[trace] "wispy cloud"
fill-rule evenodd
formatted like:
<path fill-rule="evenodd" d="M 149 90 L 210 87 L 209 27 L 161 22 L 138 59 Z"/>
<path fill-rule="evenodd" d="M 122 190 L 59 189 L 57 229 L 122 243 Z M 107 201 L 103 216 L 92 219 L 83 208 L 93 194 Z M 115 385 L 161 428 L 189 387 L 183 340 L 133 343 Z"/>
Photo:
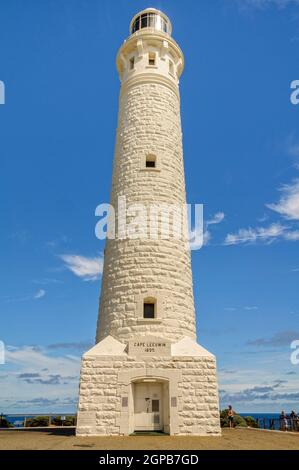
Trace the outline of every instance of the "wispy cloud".
<path fill-rule="evenodd" d="M 58 284 L 62 284 L 63 282 L 63 281 L 53 278 L 44 278 L 42 279 L 36 279 L 32 280 L 32 283 L 35 284 L 41 285 Z"/>
<path fill-rule="evenodd" d="M 39 289 L 41 290 L 38 290 L 34 296 L 34 299 L 39 299 L 45 296 L 46 295 L 46 291 L 43 289 Z"/>
<path fill-rule="evenodd" d="M 283 185 L 280 189 L 282 195 L 278 203 L 268 204 L 267 203 L 267 207 L 283 216 L 285 218 L 291 220 L 299 220 L 299 179 L 294 179 L 293 182 L 287 185 Z"/>
<path fill-rule="evenodd" d="M 90 258 L 78 255 L 69 255 L 63 254 L 59 256 L 65 263 L 65 267 L 78 277 L 86 281 L 94 281 L 98 279 L 102 273 L 103 269 L 103 256 Z"/>
<path fill-rule="evenodd" d="M 31 410 L 32 413 L 42 411 L 43 413 L 46 409 L 49 412 L 58 412 L 60 409 L 64 412 L 68 410 L 71 412 L 73 412 L 77 403 L 76 397 L 71 397 L 71 396 L 63 398 L 57 397 L 50 399 L 41 396 L 36 398 L 26 400 L 22 399 L 12 402 L 8 399 L 3 401 L 7 402 L 7 406 L 14 412 L 18 411 Z"/>
<path fill-rule="evenodd" d="M 226 237 L 224 243 L 226 245 L 249 244 L 254 244 L 258 242 L 269 243 L 280 238 L 291 241 L 295 241 L 299 239 L 299 234 L 297 230 L 292 230 L 288 227 L 279 223 L 274 223 L 266 227 L 251 227 L 244 229 L 240 229 L 235 233 L 229 233 Z"/>
<path fill-rule="evenodd" d="M 238 307 L 240 308 L 234 307 L 225 307 L 224 310 L 227 311 L 236 311 L 242 309 L 247 311 L 251 311 L 258 310 L 258 307 L 256 306 L 252 306 L 248 305 L 250 306 Z"/>
<path fill-rule="evenodd" d="M 46 291 L 44 289 L 40 289 L 35 293 L 33 294 L 13 297 L 7 296 L 1 299 L 6 303 L 21 302 L 25 302 L 30 301 L 37 300 L 45 296 L 46 295 Z"/>
<path fill-rule="evenodd" d="M 63 244 L 66 244 L 70 242 L 71 240 L 68 236 L 64 235 L 62 235 L 53 240 L 46 242 L 46 244 L 48 247 L 55 248 Z"/>
<path fill-rule="evenodd" d="M 287 382 L 288 381 L 278 380 L 270 385 L 258 385 L 238 391 L 228 392 L 224 390 L 220 390 L 221 401 L 227 403 L 238 403 L 247 402 L 247 403 L 259 401 L 266 402 L 280 402 L 282 401 L 287 402 L 291 402 L 299 400 L 299 391 L 282 390 L 284 391 L 279 390 L 282 389 Z"/>
<path fill-rule="evenodd" d="M 215 225 L 219 224 L 224 220 L 225 216 L 224 212 L 216 212 L 211 218 L 204 221 L 203 234 L 203 243 L 201 243 L 201 238 L 196 236 L 196 232 L 195 230 L 190 232 L 190 240 L 196 239 L 198 238 L 199 241 L 196 245 L 196 242 L 191 242 L 191 246 L 193 250 L 198 249 L 196 248 L 201 248 L 202 245 L 205 246 L 209 244 L 212 238 L 212 235 L 210 230 L 208 229 L 210 225 Z"/>
<path fill-rule="evenodd" d="M 61 354 L 57 355 L 57 351 L 51 351 L 46 349 L 41 346 L 28 346 L 18 347 L 8 346 L 6 350 L 5 381 L 1 382 L 0 393 L 0 397 L 1 403 L 5 405 L 6 411 L 22 412 L 25 408 L 29 412 L 37 412 L 41 409 L 44 412 L 56 412 L 59 410 L 68 411 L 74 411 L 77 397 L 77 390 L 79 377 L 80 363 L 80 357 L 67 354 Z M 46 397 L 46 401 L 39 397 Z M 3 376 L 0 369 L 0 377 Z"/>
<path fill-rule="evenodd" d="M 91 342 L 71 342 L 69 343 L 57 343 L 51 344 L 47 346 L 47 349 L 52 350 L 70 350 L 85 351 L 92 347 L 94 344 Z"/>
<path fill-rule="evenodd" d="M 280 347 L 289 346 L 293 340 L 299 338 L 299 331 L 288 330 L 286 331 L 282 331 L 277 333 L 273 336 L 269 338 L 259 338 L 255 340 L 248 341 L 248 345 L 252 346 L 265 347 Z"/>
<path fill-rule="evenodd" d="M 206 223 L 207 226 L 215 224 L 217 224 L 221 223 L 224 219 L 225 218 L 225 214 L 222 212 L 217 212 L 212 218 L 207 220 Z"/>

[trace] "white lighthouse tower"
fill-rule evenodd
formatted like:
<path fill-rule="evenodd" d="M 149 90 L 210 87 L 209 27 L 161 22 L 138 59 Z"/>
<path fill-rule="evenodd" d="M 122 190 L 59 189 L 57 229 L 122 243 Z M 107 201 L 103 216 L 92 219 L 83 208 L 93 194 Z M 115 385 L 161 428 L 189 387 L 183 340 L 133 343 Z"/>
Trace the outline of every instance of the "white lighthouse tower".
<path fill-rule="evenodd" d="M 181 238 L 161 236 L 157 235 L 138 238 L 116 234 L 115 238 L 107 239 L 106 243 L 96 345 L 83 356 L 81 374 L 77 429 L 77 435 L 126 435 L 140 431 L 159 431 L 175 435 L 216 435 L 220 434 L 218 395 L 215 357 L 196 342 L 196 333 L 190 252 Z M 125 200 L 127 206 L 142 204 L 149 212 L 153 206 L 183 206 L 186 202 L 180 110 L 179 82 L 184 66 L 183 52 L 171 36 L 172 28 L 169 17 L 154 8 L 148 8 L 133 17 L 130 27 L 130 36 L 122 45 L 117 56 L 117 68 L 121 83 L 118 120 L 111 195 L 111 205 L 116 209 L 116 221 L 120 219 L 119 199 Z"/>

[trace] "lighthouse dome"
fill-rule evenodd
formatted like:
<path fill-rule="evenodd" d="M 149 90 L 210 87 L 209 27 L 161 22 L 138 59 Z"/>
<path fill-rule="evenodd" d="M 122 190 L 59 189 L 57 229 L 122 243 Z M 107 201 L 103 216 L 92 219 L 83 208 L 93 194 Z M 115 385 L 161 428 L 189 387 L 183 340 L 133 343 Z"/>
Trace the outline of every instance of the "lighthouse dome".
<path fill-rule="evenodd" d="M 162 32 L 171 35 L 172 31 L 172 26 L 170 21 L 168 17 L 164 13 L 157 9 L 153 8 L 146 8 L 134 16 L 130 24 L 130 33 L 133 34 L 140 30 L 145 28 Z"/>

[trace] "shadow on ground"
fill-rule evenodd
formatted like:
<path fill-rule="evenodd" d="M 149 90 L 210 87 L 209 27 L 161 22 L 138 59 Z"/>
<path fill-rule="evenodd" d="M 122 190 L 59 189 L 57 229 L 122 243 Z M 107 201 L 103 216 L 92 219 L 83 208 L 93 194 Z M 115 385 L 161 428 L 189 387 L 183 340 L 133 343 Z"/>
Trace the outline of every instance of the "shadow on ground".
<path fill-rule="evenodd" d="M 54 436 L 75 436 L 75 427 L 54 427 L 56 428 L 47 427 L 43 428 L 39 427 L 34 428 L 34 427 L 26 428 L 13 428 L 1 429 L 0 427 L 0 431 L 4 431 L 8 433 L 13 432 L 37 433 L 43 433 Z"/>

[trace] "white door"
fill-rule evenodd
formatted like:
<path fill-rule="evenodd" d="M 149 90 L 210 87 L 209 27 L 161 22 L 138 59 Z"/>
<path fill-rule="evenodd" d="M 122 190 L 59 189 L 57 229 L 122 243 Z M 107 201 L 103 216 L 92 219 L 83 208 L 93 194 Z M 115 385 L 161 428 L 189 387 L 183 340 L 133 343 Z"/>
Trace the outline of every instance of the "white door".
<path fill-rule="evenodd" d="M 163 429 L 162 408 L 162 384 L 156 383 L 148 383 L 144 382 L 134 384 L 134 403 L 135 425 L 135 431 L 157 431 Z"/>

